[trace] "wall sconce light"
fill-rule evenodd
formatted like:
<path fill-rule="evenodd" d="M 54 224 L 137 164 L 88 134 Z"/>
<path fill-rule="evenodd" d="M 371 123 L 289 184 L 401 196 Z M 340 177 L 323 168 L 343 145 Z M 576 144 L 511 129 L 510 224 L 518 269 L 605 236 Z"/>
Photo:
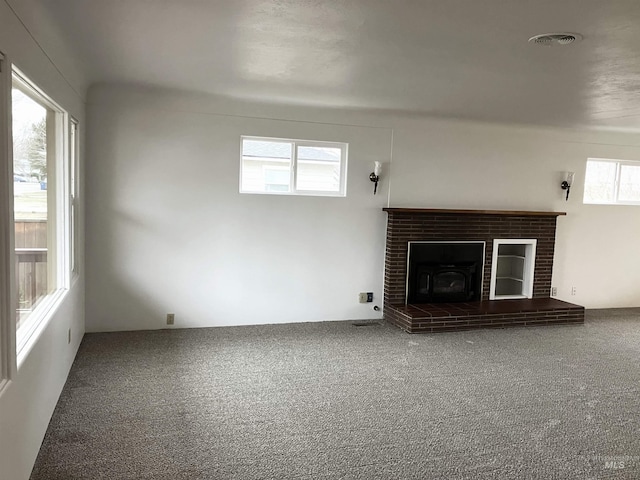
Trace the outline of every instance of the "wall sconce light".
<path fill-rule="evenodd" d="M 369 179 L 373 182 L 374 182 L 374 195 L 376 194 L 377 190 L 378 183 L 381 171 L 381 163 L 375 160 L 374 165 L 374 171 L 369 175 Z"/>
<path fill-rule="evenodd" d="M 564 200 L 568 201 L 570 190 L 571 187 L 574 179 L 575 172 L 566 172 L 565 180 L 563 180 L 561 184 L 561 188 L 566 191 L 566 199 Z"/>

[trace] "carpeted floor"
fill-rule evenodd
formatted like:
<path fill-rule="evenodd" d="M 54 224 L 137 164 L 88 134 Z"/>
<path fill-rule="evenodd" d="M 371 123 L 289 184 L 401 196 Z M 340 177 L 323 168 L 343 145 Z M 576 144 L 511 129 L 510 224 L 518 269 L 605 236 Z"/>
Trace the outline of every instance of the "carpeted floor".
<path fill-rule="evenodd" d="M 344 322 L 98 334 L 86 335 L 47 432 L 31 478 L 35 480 L 228 479 L 639 479 L 640 473 L 640 309 L 589 311 L 586 325 L 479 331 L 431 335 L 410 335 L 388 325 L 357 326 Z"/>

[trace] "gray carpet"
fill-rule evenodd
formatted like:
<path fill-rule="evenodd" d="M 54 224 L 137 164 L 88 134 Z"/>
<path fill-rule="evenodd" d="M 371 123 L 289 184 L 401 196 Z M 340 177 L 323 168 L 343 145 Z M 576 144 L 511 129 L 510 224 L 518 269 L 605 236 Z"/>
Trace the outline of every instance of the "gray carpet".
<path fill-rule="evenodd" d="M 640 479 L 640 309 L 590 311 L 586 325 L 479 331 L 431 335 L 410 335 L 387 325 L 355 326 L 348 322 L 95 334 L 86 335 L 47 432 L 31 478 L 35 480 L 116 479 L 448 479 Z"/>

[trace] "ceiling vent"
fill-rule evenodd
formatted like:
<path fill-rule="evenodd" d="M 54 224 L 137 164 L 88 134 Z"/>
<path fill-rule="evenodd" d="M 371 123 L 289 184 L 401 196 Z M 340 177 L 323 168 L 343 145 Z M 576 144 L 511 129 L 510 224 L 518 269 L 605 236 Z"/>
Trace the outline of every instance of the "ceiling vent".
<path fill-rule="evenodd" d="M 583 37 L 579 34 L 573 33 L 548 33 L 534 36 L 529 39 L 529 42 L 544 46 L 563 45 L 567 45 L 576 42 L 580 41 Z"/>

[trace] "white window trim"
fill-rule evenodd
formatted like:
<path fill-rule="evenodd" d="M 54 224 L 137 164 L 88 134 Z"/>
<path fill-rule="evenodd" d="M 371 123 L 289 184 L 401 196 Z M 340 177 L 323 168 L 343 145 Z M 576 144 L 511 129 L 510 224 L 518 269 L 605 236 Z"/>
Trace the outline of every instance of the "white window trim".
<path fill-rule="evenodd" d="M 590 161 L 599 162 L 607 162 L 616 164 L 616 172 L 613 186 L 614 194 L 614 200 L 609 202 L 605 201 L 586 200 L 583 193 L 583 204 L 592 205 L 628 205 L 626 206 L 640 205 L 640 201 L 620 201 L 619 198 L 621 167 L 625 165 L 636 167 L 640 167 L 640 162 L 638 161 L 623 160 L 599 158 L 587 158 L 587 166 Z M 585 191 L 586 189 L 586 179 L 585 181 Z"/>
<path fill-rule="evenodd" d="M 307 196 L 346 197 L 347 191 L 347 173 L 348 151 L 348 143 L 338 142 L 294 139 L 270 137 L 250 136 L 241 136 L 240 141 L 240 164 L 239 187 L 240 193 L 249 194 Z M 287 192 L 243 190 L 243 140 L 271 141 L 272 142 L 286 142 L 292 144 L 291 172 L 291 190 Z M 324 191 L 302 190 L 297 190 L 297 151 L 298 147 L 338 148 L 341 152 L 340 169 L 340 187 L 338 191 Z"/>
<path fill-rule="evenodd" d="M 13 64 L 8 89 L 12 88 L 14 74 L 23 90 L 29 92 L 36 97 L 38 102 L 55 112 L 55 129 L 61 133 L 56 136 L 58 141 L 55 145 L 55 173 L 54 177 L 56 197 L 55 207 L 56 263 L 56 290 L 43 297 L 36 308 L 30 313 L 28 326 L 15 333 L 15 307 L 10 318 L 13 325 L 16 356 L 16 366 L 19 370 L 21 365 L 69 291 L 70 283 L 70 251 L 69 226 L 70 222 L 69 179 L 69 116 L 66 111 L 31 81 Z M 10 200 L 11 216 L 11 225 L 14 225 L 13 210 L 13 192 Z M 10 156 L 8 164 L 13 175 L 13 162 Z M 15 285 L 11 291 L 15 299 Z M 13 234 L 11 244 L 13 248 Z M 8 109 L 12 108 L 9 102 Z M 12 267 L 12 276 L 14 271 Z"/>
<path fill-rule="evenodd" d="M 69 269 L 71 273 L 71 281 L 74 281 L 79 275 L 78 246 L 79 216 L 78 212 L 79 208 L 79 168 L 80 164 L 79 159 L 80 154 L 79 129 L 79 121 L 73 117 L 69 116 L 68 147 L 68 160 L 69 178 L 68 182 L 69 213 L 69 258 L 70 264 Z"/>
<path fill-rule="evenodd" d="M 68 288 L 60 288 L 55 291 L 42 298 L 37 307 L 31 313 L 30 318 L 34 316 L 34 321 L 30 321 L 26 330 L 20 334 L 20 338 L 16 340 L 17 360 L 17 368 L 19 369 L 37 341 L 42 332 L 46 327 L 66 296 Z"/>
<path fill-rule="evenodd" d="M 0 154 L 0 198 L 0 273 L 0 336 L 0 396 L 15 375 L 17 369 L 16 350 L 16 330 L 15 317 L 16 300 L 14 280 L 15 270 L 14 266 L 13 205 L 13 172 L 10 99 L 12 83 L 10 61 L 0 52 L 0 145 L 5 145 Z"/>

